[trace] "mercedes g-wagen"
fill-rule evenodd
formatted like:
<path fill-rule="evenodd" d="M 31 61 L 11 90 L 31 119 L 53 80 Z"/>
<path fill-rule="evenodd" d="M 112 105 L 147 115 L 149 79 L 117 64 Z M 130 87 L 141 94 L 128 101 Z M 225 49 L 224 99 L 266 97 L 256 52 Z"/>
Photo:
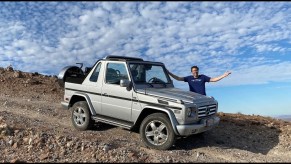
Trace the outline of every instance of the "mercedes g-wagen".
<path fill-rule="evenodd" d="M 217 115 L 218 103 L 214 98 L 183 90 L 174 87 L 173 83 L 168 74 L 164 64 L 160 62 L 145 61 L 141 58 L 121 56 L 107 56 L 99 60 L 91 67 L 86 67 L 83 71 L 81 62 L 81 67 L 75 66 L 68 66 L 63 68 L 58 75 L 59 84 L 65 88 L 64 99 L 61 103 L 65 109 L 70 109 L 72 123 L 75 128 L 82 131 L 90 129 L 95 122 L 101 122 L 121 127 L 127 129 L 139 128 L 140 137 L 145 145 L 150 148 L 164 150 L 169 149 L 175 142 L 178 137 L 187 136 L 207 131 L 218 125 L 220 119 Z"/>

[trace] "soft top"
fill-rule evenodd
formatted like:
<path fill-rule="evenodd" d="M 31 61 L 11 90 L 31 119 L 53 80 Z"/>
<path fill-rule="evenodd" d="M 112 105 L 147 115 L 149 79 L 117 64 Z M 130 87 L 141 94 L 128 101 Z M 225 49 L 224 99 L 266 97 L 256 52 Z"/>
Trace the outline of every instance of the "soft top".
<path fill-rule="evenodd" d="M 129 61 L 143 61 L 143 59 L 141 58 L 134 57 L 122 56 L 118 56 L 111 55 L 107 56 L 103 59 L 110 60 L 114 60 Z"/>

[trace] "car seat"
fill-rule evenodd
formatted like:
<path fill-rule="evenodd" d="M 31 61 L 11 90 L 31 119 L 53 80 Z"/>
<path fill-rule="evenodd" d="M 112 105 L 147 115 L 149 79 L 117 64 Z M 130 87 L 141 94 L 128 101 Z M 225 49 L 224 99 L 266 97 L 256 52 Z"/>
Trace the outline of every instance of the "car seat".
<path fill-rule="evenodd" d="M 106 82 L 112 84 L 118 84 L 120 81 L 119 77 L 116 71 L 117 70 L 115 70 L 111 68 L 107 68 L 106 77 Z"/>

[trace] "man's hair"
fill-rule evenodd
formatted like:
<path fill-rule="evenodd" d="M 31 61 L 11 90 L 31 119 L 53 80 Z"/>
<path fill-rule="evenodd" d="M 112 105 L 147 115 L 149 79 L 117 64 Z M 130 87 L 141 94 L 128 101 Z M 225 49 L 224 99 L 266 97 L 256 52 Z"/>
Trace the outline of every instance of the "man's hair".
<path fill-rule="evenodd" d="M 192 73 L 192 69 L 195 68 L 199 71 L 199 67 L 197 66 L 193 66 L 191 67 L 191 71 Z"/>

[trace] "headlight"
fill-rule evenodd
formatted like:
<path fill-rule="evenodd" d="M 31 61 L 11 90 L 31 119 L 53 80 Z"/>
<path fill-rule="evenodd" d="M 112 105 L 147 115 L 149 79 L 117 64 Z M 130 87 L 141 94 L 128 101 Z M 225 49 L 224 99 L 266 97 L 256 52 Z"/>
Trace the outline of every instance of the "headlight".
<path fill-rule="evenodd" d="M 188 109 L 187 107 L 186 113 L 188 117 L 194 117 L 196 114 L 196 108 L 194 107 L 189 107 Z"/>
<path fill-rule="evenodd" d="M 187 116 L 190 117 L 191 117 L 192 111 L 192 109 L 191 108 L 187 108 Z"/>

